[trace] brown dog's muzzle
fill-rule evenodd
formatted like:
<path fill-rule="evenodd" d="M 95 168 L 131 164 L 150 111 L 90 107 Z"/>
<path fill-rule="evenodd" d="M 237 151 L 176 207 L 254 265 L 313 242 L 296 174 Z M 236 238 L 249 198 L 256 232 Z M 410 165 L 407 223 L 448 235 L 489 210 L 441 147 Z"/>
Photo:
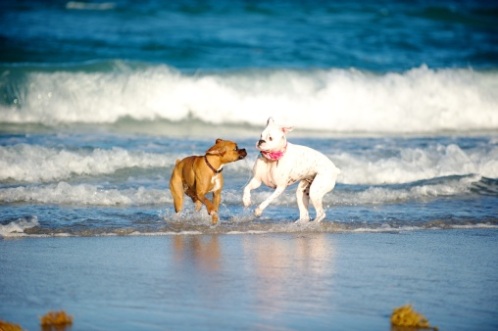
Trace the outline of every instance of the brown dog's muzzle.
<path fill-rule="evenodd" d="M 247 155 L 246 149 L 238 149 L 237 152 L 238 152 L 239 160 L 244 159 Z"/>

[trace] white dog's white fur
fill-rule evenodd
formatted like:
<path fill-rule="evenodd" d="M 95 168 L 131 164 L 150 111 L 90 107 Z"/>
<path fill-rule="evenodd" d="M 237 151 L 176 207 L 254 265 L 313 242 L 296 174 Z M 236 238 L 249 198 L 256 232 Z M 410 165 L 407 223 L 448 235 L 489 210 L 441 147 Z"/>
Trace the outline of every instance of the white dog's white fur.
<path fill-rule="evenodd" d="M 253 177 L 244 189 L 243 200 L 244 206 L 248 207 L 251 203 L 251 190 L 258 188 L 263 182 L 266 186 L 276 189 L 273 193 L 255 209 L 255 215 L 260 216 L 265 208 L 283 192 L 287 186 L 299 181 L 296 193 L 300 216 L 297 222 L 308 222 L 310 218 L 308 208 L 310 199 L 316 211 L 315 222 L 321 222 L 326 215 L 323 209 L 322 202 L 323 196 L 334 188 L 337 176 L 341 171 L 324 154 L 305 146 L 297 145 L 287 142 L 286 135 L 293 128 L 278 126 L 270 116 L 267 122 L 267 127 L 262 131 L 261 137 L 256 146 L 261 152 L 261 156 L 257 159 L 253 168 Z"/>

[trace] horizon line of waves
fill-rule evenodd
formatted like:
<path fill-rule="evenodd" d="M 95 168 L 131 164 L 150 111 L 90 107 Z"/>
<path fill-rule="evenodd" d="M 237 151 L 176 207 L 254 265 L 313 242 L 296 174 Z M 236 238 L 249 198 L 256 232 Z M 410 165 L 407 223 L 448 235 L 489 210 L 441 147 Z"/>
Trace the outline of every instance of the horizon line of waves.
<path fill-rule="evenodd" d="M 410 133 L 461 132 L 498 129 L 498 98 L 495 92 L 498 88 L 498 71 L 481 72 L 470 69 L 431 69 L 423 66 L 400 73 L 393 72 L 378 74 L 353 69 L 263 70 L 185 74 L 165 66 L 130 68 L 123 64 L 120 69 L 110 72 L 59 71 L 53 72 L 28 71 L 19 73 L 14 68 L 6 69 L 0 80 L 0 91 L 6 96 L 0 106 L 0 123 L 28 124 L 33 123 L 55 126 L 73 123 L 114 124 L 125 118 L 141 121 L 167 120 L 173 122 L 193 120 L 216 125 L 249 125 L 261 127 L 270 114 L 286 123 L 307 130 L 316 130 L 339 133 Z"/>

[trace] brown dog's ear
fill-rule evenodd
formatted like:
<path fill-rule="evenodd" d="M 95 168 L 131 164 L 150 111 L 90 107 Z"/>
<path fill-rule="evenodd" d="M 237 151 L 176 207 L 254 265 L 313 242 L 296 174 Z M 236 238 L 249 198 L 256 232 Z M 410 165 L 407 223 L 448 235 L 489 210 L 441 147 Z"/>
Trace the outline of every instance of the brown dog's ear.
<path fill-rule="evenodd" d="M 219 138 L 215 140 L 215 145 L 209 148 L 206 152 L 206 154 L 215 155 L 223 155 L 224 153 L 224 148 L 221 148 L 217 146 L 219 143 L 223 142 L 223 139 Z"/>
<path fill-rule="evenodd" d="M 206 152 L 207 155 L 221 155 L 222 153 L 223 152 L 215 147 L 213 147 L 209 149 Z"/>
<path fill-rule="evenodd" d="M 208 149 L 206 152 L 206 154 L 213 155 L 223 155 L 225 152 L 225 148 L 223 147 L 217 146 L 218 143 L 222 141 L 222 139 L 217 139 L 216 142 L 216 144 Z"/>

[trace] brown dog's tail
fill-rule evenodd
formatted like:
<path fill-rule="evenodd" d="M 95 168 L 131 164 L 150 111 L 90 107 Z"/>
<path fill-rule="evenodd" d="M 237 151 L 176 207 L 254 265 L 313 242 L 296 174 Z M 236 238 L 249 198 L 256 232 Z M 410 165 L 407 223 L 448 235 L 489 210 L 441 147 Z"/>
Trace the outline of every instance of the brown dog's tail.
<path fill-rule="evenodd" d="M 183 185 L 180 167 L 175 166 L 182 160 L 177 160 L 171 176 L 170 181 L 170 189 L 174 204 L 175 212 L 177 213 L 181 211 L 183 207 L 183 197 L 184 193 L 183 189 Z"/>

